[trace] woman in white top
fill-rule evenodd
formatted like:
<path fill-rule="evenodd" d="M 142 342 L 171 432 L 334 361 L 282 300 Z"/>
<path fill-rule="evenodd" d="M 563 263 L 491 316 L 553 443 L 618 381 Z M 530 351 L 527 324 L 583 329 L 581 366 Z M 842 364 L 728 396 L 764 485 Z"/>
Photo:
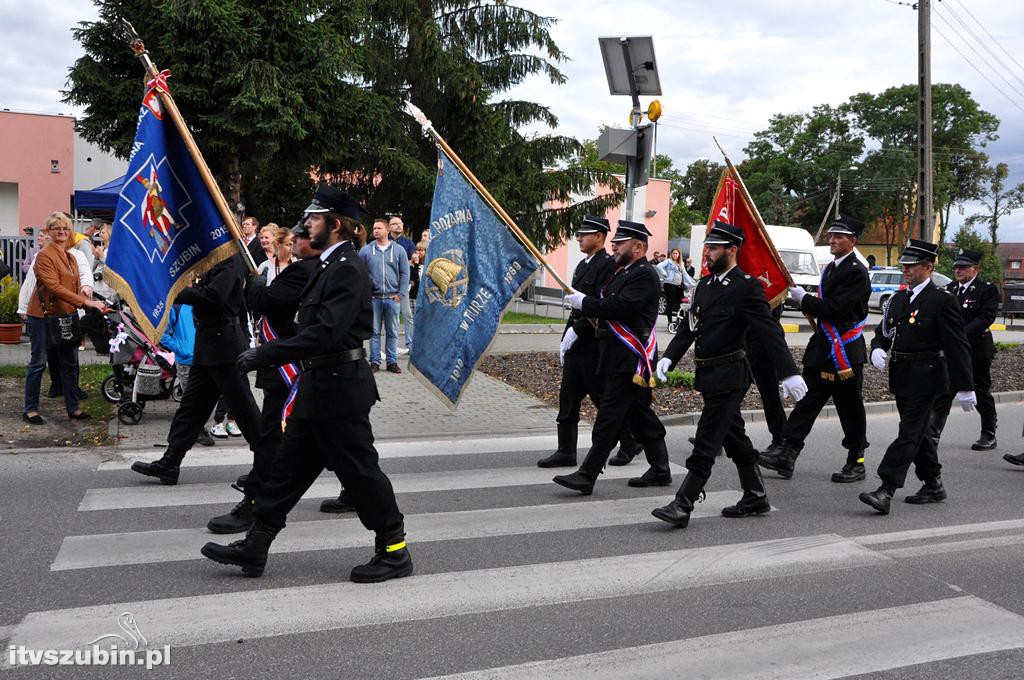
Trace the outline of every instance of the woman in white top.
<path fill-rule="evenodd" d="M 666 315 L 671 325 L 679 308 L 682 297 L 685 291 L 690 289 L 694 284 L 693 280 L 685 270 L 685 266 L 679 248 L 673 248 L 670 253 L 669 258 L 658 264 L 657 269 L 662 282 L 666 301 Z"/>
<path fill-rule="evenodd" d="M 271 248 L 268 252 L 268 259 L 258 266 L 258 274 L 266 274 L 266 284 L 270 285 L 274 278 L 292 262 L 292 249 L 294 237 L 290 229 L 286 229 L 272 225 L 275 229 L 272 235 Z M 264 234 L 261 230 L 261 240 Z"/>

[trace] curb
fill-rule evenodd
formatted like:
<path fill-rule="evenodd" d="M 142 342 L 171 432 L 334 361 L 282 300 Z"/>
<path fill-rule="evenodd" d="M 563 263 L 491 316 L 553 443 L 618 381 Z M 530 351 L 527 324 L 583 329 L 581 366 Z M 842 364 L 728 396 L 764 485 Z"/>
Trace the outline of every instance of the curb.
<path fill-rule="evenodd" d="M 664 426 L 696 426 L 700 417 L 700 411 L 684 414 L 665 416 L 659 417 Z M 873 415 L 897 413 L 896 401 L 887 401 L 885 402 L 870 402 L 865 404 L 866 415 Z M 1015 403 L 1024 402 L 1024 390 L 998 393 L 994 393 L 993 397 L 996 403 Z M 762 422 L 766 420 L 763 410 L 759 409 L 741 410 L 741 415 L 745 422 Z M 837 417 L 837 412 L 834 405 L 826 405 L 818 416 L 828 418 Z M 787 415 L 792 411 L 792 407 L 786 407 Z"/>

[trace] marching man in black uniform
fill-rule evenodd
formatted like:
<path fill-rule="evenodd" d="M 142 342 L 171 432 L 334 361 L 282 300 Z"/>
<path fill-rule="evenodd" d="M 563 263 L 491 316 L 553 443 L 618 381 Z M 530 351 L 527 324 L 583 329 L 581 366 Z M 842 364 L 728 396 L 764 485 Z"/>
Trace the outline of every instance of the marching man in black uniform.
<path fill-rule="evenodd" d="M 585 317 L 599 319 L 602 323 L 596 331 L 599 355 L 597 369 L 602 388 L 592 435 L 592 445 L 583 463 L 575 473 L 553 477 L 553 482 L 587 495 L 591 493 L 624 426 L 628 426 L 645 451 L 650 467 L 642 476 L 628 480 L 628 485 L 634 487 L 665 486 L 672 483 L 664 427 L 650 406 L 654 381 L 652 366 L 656 356 L 656 336 L 655 327 L 660 289 L 659 277 L 646 258 L 648 231 L 642 223 L 620 220 L 613 241 L 617 254 L 615 271 L 594 295 L 578 291 L 565 297 L 566 302 Z"/>
<path fill-rule="evenodd" d="M 925 241 L 910 239 L 900 258 L 907 287 L 891 297 L 872 341 L 871 362 L 878 369 L 883 369 L 889 359 L 889 386 L 895 397 L 900 420 L 897 438 L 887 448 L 878 470 L 882 485 L 874 492 L 860 494 L 859 499 L 882 514 L 888 514 L 895 491 L 903 486 L 910 464 L 914 463 L 916 475 L 924 484 L 917 493 L 906 498 L 906 503 L 917 504 L 940 502 L 947 497 L 940 475 L 941 470 L 935 442 L 927 435 L 936 400 L 952 390 L 962 408 L 968 412 L 976 404 L 971 369 L 970 350 L 959 306 L 954 295 L 932 284 L 931 277 L 939 246 Z"/>
<path fill-rule="evenodd" d="M 234 362 L 246 346 L 245 331 L 239 321 L 240 311 L 244 309 L 243 276 L 243 263 L 240 255 L 234 255 L 205 272 L 193 286 L 184 289 L 175 297 L 175 303 L 192 305 L 196 328 L 194 358 L 187 386 L 170 425 L 167 449 L 161 458 L 151 463 L 135 461 L 130 469 L 143 475 L 157 478 L 164 484 L 177 484 L 182 461 L 197 439 L 219 398 L 223 397 L 254 454 L 254 468 L 260 468 L 274 455 L 274 443 L 266 440 L 259 412 L 248 382 L 234 367 Z M 252 524 L 252 495 L 259 481 L 252 478 L 245 496 L 229 513 L 211 519 L 207 526 L 213 533 L 234 533 L 246 530 Z"/>
<path fill-rule="evenodd" d="M 722 510 L 724 517 L 739 517 L 767 513 L 770 508 L 757 462 L 757 453 L 746 434 L 740 408 L 751 383 L 751 373 L 743 345 L 748 331 L 758 335 L 762 345 L 775 362 L 776 374 L 786 376 L 782 381 L 784 393 L 799 401 L 808 391 L 788 348 L 782 327 L 772 315 L 761 282 L 739 269 L 735 260 L 744 240 L 742 229 L 717 220 L 704 241 L 710 274 L 701 278 L 694 292 L 688 323 L 683 323 L 657 366 L 658 377 L 663 380 L 691 346 L 695 347 L 695 388 L 703 394 L 704 406 L 697 426 L 693 452 L 686 461 L 687 474 L 673 501 L 652 511 L 655 517 L 679 527 L 685 527 L 709 477 L 718 451 L 723 448 L 736 466 L 744 494 L 739 502 Z"/>
<path fill-rule="evenodd" d="M 834 258 L 823 270 L 818 296 L 808 294 L 800 287 L 790 287 L 790 295 L 804 313 L 816 319 L 817 325 L 803 356 L 803 376 L 808 386 L 807 396 L 797 402 L 787 421 L 783 445 L 776 450 L 764 453 L 759 459 L 760 466 L 776 471 L 785 479 L 792 478 L 795 462 L 816 419 L 830 397 L 834 400 L 844 434 L 843 446 L 847 451 L 847 458 L 842 470 L 832 474 L 832 482 L 847 483 L 865 479 L 864 452 L 866 445 L 866 417 L 862 394 L 863 368 L 867 360 L 866 345 L 863 334 L 871 288 L 868 273 L 853 251 L 864 227 L 864 223 L 843 215 L 830 226 L 830 251 Z"/>
<path fill-rule="evenodd" d="M 538 461 L 538 466 L 545 468 L 577 465 L 578 426 L 582 401 L 588 394 L 595 405 L 601 402 L 601 382 L 597 374 L 597 349 L 596 331 L 598 320 L 584 317 L 579 310 L 572 310 L 561 340 L 560 353 L 563 368 L 559 394 L 559 411 L 557 416 L 558 448 L 552 455 Z M 581 252 L 587 257 L 576 266 L 572 281 L 573 290 L 589 295 L 597 295 L 601 286 L 616 271 L 615 259 L 605 251 L 605 239 L 610 229 L 608 219 L 587 215 L 576 233 Z M 626 426 L 620 434 L 620 452 L 608 462 L 614 464 L 626 464 L 642 450 Z"/>
<path fill-rule="evenodd" d="M 369 416 L 370 408 L 380 398 L 362 345 L 373 332 L 369 275 L 352 245 L 361 212 L 360 205 L 334 187 L 321 184 L 306 212 L 312 247 L 321 250 L 318 264 L 303 292 L 297 315 L 296 336 L 272 341 L 240 354 L 237 364 L 243 373 L 265 366 L 282 366 L 294 361 L 301 368 L 293 403 L 271 477 L 256 497 L 253 525 L 243 540 L 224 546 L 208 542 L 201 553 L 216 562 L 241 566 L 245 575 L 258 576 L 263 572 L 271 542 L 283 527 L 288 513 L 327 466 L 334 470 L 349 492 L 362 524 L 376 534 L 376 553 L 369 563 L 352 568 L 350 579 L 358 583 L 377 582 L 410 575 L 414 569 L 406 544 L 402 512 L 398 508 L 391 482 L 379 467 Z"/>
<path fill-rule="evenodd" d="M 995 285 L 978 277 L 982 252 L 960 249 L 953 263 L 955 280 L 946 285 L 946 290 L 955 296 L 964 320 L 965 330 L 970 345 L 972 372 L 978 411 L 981 417 L 981 437 L 970 447 L 977 451 L 993 450 L 996 446 L 996 407 L 991 392 L 991 365 L 996 351 L 990 328 L 998 313 L 999 303 L 999 292 Z M 933 439 L 936 446 L 943 430 L 954 396 L 951 392 L 938 398 L 935 407 L 935 415 L 929 429 L 929 437 Z"/>

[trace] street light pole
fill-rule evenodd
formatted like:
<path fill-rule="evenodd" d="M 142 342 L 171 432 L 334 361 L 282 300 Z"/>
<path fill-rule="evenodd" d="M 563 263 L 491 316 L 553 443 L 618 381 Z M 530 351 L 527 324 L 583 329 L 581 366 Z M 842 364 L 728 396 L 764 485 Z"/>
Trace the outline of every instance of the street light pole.
<path fill-rule="evenodd" d="M 841 185 L 841 176 L 842 168 L 837 173 L 837 183 L 835 205 L 835 219 L 838 220 L 840 216 L 840 207 Z M 855 171 L 859 169 L 859 166 L 852 165 L 845 169 L 849 171 Z"/>

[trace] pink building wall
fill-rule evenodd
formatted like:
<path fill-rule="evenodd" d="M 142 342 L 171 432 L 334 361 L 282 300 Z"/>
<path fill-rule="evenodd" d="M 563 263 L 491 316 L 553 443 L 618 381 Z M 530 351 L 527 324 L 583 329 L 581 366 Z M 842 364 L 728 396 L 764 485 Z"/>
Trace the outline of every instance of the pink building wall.
<path fill-rule="evenodd" d="M 646 196 L 642 209 L 635 210 L 634 221 L 642 221 L 652 235 L 648 243 L 648 258 L 655 252 L 666 253 L 669 236 L 669 216 L 671 208 L 671 181 L 664 179 L 650 179 L 646 189 Z M 572 273 L 581 257 L 575 244 L 564 243 L 553 249 L 549 249 L 545 257 L 566 283 L 571 283 Z M 613 234 L 625 204 L 623 204 L 607 211 L 605 215 L 611 225 Z M 541 286 L 558 287 L 557 281 L 545 270 L 538 282 Z M 597 196 L 608 193 L 607 187 L 598 187 Z M 645 217 L 644 212 L 655 210 L 655 216 Z M 611 252 L 610 245 L 606 249 Z"/>
<path fill-rule="evenodd" d="M 74 119 L 69 116 L 46 115 L 0 111 L 0 182 L 12 182 L 18 184 L 19 235 L 26 226 L 40 226 L 52 211 L 70 209 L 70 198 L 73 193 L 73 159 Z M 51 172 L 51 163 L 55 159 L 61 172 Z"/>

